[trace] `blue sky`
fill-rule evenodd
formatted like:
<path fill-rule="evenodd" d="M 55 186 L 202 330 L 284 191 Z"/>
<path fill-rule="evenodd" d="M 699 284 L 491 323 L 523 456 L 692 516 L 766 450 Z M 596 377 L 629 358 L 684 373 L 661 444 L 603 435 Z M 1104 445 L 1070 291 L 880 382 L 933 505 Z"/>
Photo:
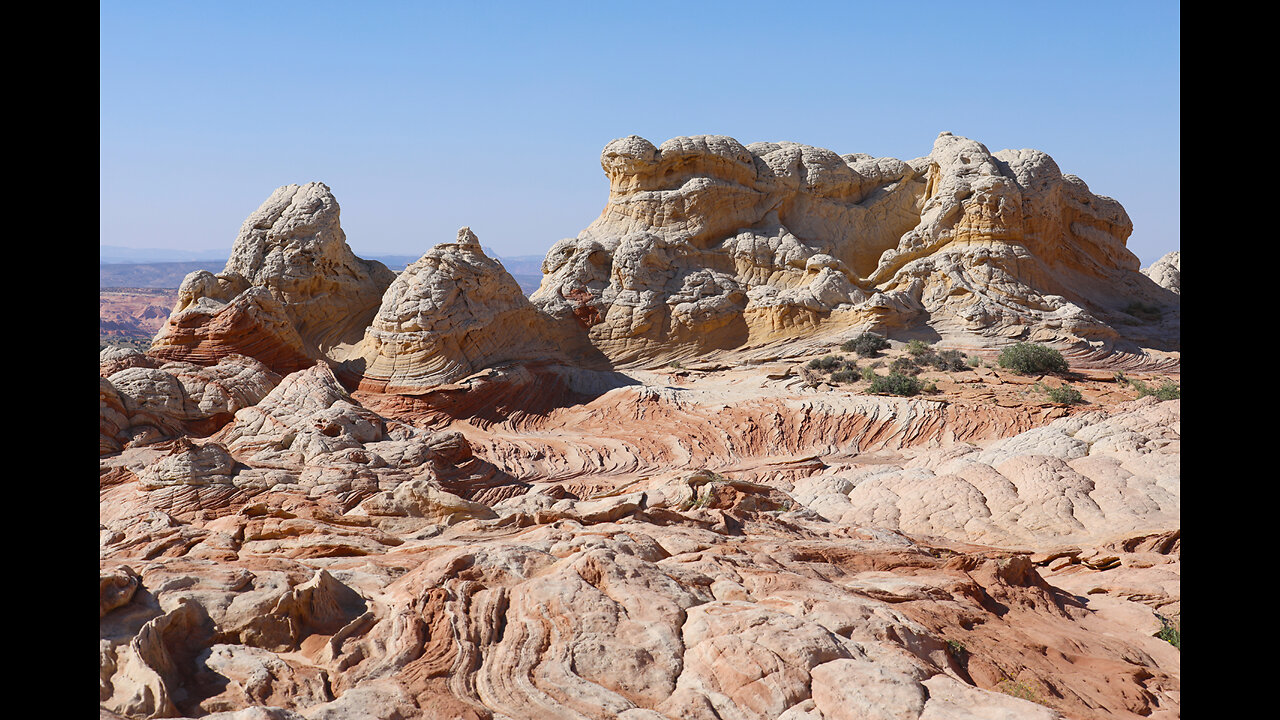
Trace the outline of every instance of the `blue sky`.
<path fill-rule="evenodd" d="M 331 186 L 342 208 L 344 229 L 356 254 L 421 254 L 469 224 L 485 245 L 506 256 L 542 254 L 558 239 L 574 236 L 600 213 L 609 189 L 599 164 L 600 150 L 612 139 L 636 133 L 657 144 L 677 135 L 722 134 L 747 142 L 788 140 L 832 149 L 908 159 L 926 155 L 940 130 L 976 139 L 992 150 L 1033 147 L 1051 154 L 1062 169 L 1124 204 L 1136 226 L 1129 245 L 1145 266 L 1180 244 L 1180 172 L 1179 5 L 1175 2 L 750 2 L 287 2 L 182 2 L 107 1 L 100 5 L 100 244 L 135 247 L 229 249 L 242 221 L 278 186 L 320 180 Z"/>

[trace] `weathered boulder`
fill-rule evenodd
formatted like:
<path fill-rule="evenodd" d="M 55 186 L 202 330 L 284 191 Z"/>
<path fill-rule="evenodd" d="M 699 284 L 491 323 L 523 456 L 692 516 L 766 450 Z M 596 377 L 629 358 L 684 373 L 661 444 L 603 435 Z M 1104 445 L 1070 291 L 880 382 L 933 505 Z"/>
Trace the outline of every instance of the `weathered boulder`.
<path fill-rule="evenodd" d="M 183 362 L 161 362 L 148 358 L 149 362 L 128 362 L 136 356 L 117 357 L 113 356 L 103 362 L 103 372 L 121 365 L 125 367 L 100 380 L 101 454 L 115 453 L 129 445 L 142 445 L 185 434 L 207 436 L 231 421 L 236 412 L 257 403 L 279 383 L 281 378 L 256 359 L 240 355 L 226 355 L 209 367 Z"/>
<path fill-rule="evenodd" d="M 187 359 L 205 364 L 231 352 L 257 357 L 281 373 L 292 372 L 319 358 L 345 360 L 351 346 L 360 340 L 376 312 L 382 294 L 396 274 L 377 261 L 359 259 L 348 246 L 340 222 L 340 209 L 330 189 L 320 182 L 280 187 L 243 223 L 223 272 L 216 275 L 200 270 L 185 278 L 169 321 L 153 341 L 149 354 L 170 359 Z"/>
<path fill-rule="evenodd" d="M 460 229 L 455 243 L 440 243 L 410 265 L 389 286 L 363 340 L 342 370 L 358 375 L 360 390 L 415 395 L 502 363 L 565 360 L 555 340 L 554 326 L 525 297 L 518 284 L 499 262 L 486 256 L 475 235 L 467 228 Z"/>
<path fill-rule="evenodd" d="M 1172 251 L 1159 259 L 1148 268 L 1144 269 L 1143 273 L 1149 277 L 1159 285 L 1180 296 L 1180 251 Z"/>

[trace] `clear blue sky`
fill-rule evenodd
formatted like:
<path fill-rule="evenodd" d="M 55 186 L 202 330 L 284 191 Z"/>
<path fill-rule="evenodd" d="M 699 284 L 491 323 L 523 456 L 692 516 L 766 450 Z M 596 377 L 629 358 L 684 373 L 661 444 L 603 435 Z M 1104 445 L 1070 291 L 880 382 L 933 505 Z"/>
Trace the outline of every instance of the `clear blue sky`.
<path fill-rule="evenodd" d="M 724 134 L 744 142 L 788 140 L 832 149 L 908 159 L 925 155 L 942 129 L 978 140 L 990 149 L 1035 148 L 1051 154 L 1062 169 L 1124 204 L 1136 226 L 1129 246 L 1146 265 L 1180 245 L 1180 6 L 1175 2 L 1122 1 L 1030 2 L 621 2 L 288 2 L 103 1 L 101 8 L 101 245 L 228 250 L 243 220 L 279 185 L 320 180 L 331 186 L 342 208 L 344 229 L 356 254 L 421 254 L 469 224 L 487 247 L 507 256 L 541 254 L 560 238 L 573 237 L 601 212 L 609 189 L 598 162 L 601 148 L 613 139 L 636 133 L 657 144 L 677 135 Z"/>

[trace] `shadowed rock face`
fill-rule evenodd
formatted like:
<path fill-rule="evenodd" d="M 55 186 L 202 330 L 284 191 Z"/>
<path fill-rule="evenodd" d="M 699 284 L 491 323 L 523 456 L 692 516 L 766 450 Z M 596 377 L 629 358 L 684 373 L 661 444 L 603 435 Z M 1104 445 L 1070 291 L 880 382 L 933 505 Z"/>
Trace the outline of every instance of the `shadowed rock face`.
<path fill-rule="evenodd" d="M 149 353 L 158 357 L 207 363 L 229 353 L 252 354 L 283 373 L 306 367 L 317 358 L 344 360 L 352 345 L 361 339 L 395 273 L 376 261 L 359 259 L 351 252 L 340 224 L 340 209 L 329 187 L 315 181 L 302 186 L 290 185 L 279 188 L 243 223 L 224 271 L 216 275 L 201 270 L 187 276 L 179 291 L 179 299 L 165 327 L 158 334 Z"/>
<path fill-rule="evenodd" d="M 595 346 L 619 364 L 702 353 L 848 327 L 893 332 L 927 325 L 944 336 L 975 335 L 1001 340 L 1020 339 L 1132 349 L 1115 327 L 1124 306 L 1136 300 L 1177 311 L 1177 298 L 1139 272 L 1138 259 L 1124 247 L 1133 226 L 1119 202 L 1092 194 L 1080 178 L 1062 174 L 1050 156 L 1033 150 L 991 152 L 975 141 L 942 133 L 929 156 L 909 161 L 836 153 L 793 143 L 756 143 L 746 147 L 723 135 L 675 138 L 658 147 L 635 135 L 606 145 L 600 161 L 610 181 L 610 198 L 601 216 L 574 239 L 560 241 L 547 253 L 544 282 L 531 299 L 548 314 L 581 324 Z M 1166 324 L 1141 338 L 1175 350 L 1178 326 Z"/>

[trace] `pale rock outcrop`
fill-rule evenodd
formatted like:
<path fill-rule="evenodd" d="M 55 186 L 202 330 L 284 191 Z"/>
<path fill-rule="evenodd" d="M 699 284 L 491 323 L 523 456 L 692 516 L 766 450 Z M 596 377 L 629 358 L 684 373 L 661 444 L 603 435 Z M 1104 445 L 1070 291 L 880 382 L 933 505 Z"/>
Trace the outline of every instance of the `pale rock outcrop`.
<path fill-rule="evenodd" d="M 174 311 L 162 331 L 156 335 L 147 355 L 158 358 L 210 364 L 232 354 L 254 357 L 278 373 L 287 374 L 306 367 L 314 362 L 313 356 L 285 311 L 283 306 L 266 287 L 250 287 L 222 304 L 205 296 L 190 305 Z"/>
<path fill-rule="evenodd" d="M 488 367 L 518 361 L 563 361 L 552 327 L 524 295 L 517 283 L 498 261 L 488 258 L 470 228 L 461 228 L 456 242 L 437 245 L 408 267 L 390 284 L 363 340 L 343 369 L 358 375 L 361 390 L 413 395 L 463 378 Z"/>
<path fill-rule="evenodd" d="M 352 344 L 358 342 L 374 316 L 381 296 L 396 274 L 377 261 L 363 260 L 352 253 L 340 224 L 340 209 L 330 189 L 321 182 L 279 187 L 242 225 L 223 273 L 215 275 L 201 270 L 186 277 L 179 291 L 179 299 L 165 328 L 156 336 L 149 354 L 172 359 L 189 359 L 204 363 L 230 352 L 254 355 L 282 373 L 292 372 L 319 358 L 344 360 Z"/>
<path fill-rule="evenodd" d="M 488 486 L 506 484 L 510 479 L 473 455 L 466 439 L 456 431 L 428 432 L 386 418 L 358 404 L 339 383 L 328 365 L 319 361 L 309 369 L 290 374 L 257 405 L 237 412 L 234 421 L 210 439 L 225 446 L 236 460 L 248 468 L 236 473 L 234 485 L 264 489 L 289 487 L 313 496 L 335 498 L 345 511 L 374 494 L 414 479 L 441 481 L 452 491 L 470 492 Z"/>
<path fill-rule="evenodd" d="M 114 355 L 103 362 L 103 371 L 126 365 L 100 381 L 100 419 L 103 454 L 118 452 L 127 445 L 142 445 L 184 434 L 209 435 L 229 422 L 238 410 L 254 405 L 268 394 L 280 381 L 280 377 L 254 358 L 230 354 L 208 367 L 182 362 L 128 362 L 134 358 L 129 355 L 123 363 Z"/>
<path fill-rule="evenodd" d="M 1139 301 L 1177 313 L 1177 300 L 1138 272 L 1138 259 L 1124 247 L 1133 225 L 1118 202 L 1092 193 L 1079 178 L 1062 173 L 1049 155 L 1033 150 L 991 152 L 975 141 L 942 132 L 929 156 L 909 161 L 844 154 L 792 143 L 741 144 L 723 135 L 675 138 L 658 147 L 637 136 L 612 141 L 600 159 L 610 183 L 609 201 L 599 218 L 573 239 L 558 241 L 546 255 L 543 284 L 531 299 L 549 315 L 584 328 L 592 344 L 618 364 L 685 356 L 791 338 L 825 327 L 900 331 L 925 321 L 943 335 L 977 334 L 997 343 L 1014 338 L 1112 348 L 1134 329 L 1113 327 L 1126 304 Z M 1137 333 L 1142 340 L 1177 348 L 1176 322 Z"/>
<path fill-rule="evenodd" d="M 1180 295 L 1180 251 L 1173 251 L 1163 256 L 1150 266 L 1142 271 L 1146 275 L 1158 284 L 1172 292 Z"/>
<path fill-rule="evenodd" d="M 1146 398 L 1114 413 L 1098 411 L 1067 417 L 982 447 L 960 444 L 948 449 L 922 452 L 900 465 L 873 465 L 853 470 L 834 470 L 797 481 L 791 493 L 796 500 L 832 522 L 884 527 L 910 534 L 1007 547 L 1048 547 L 1072 543 L 1098 542 L 1117 535 L 1134 535 L 1180 526 L 1180 401 Z"/>
<path fill-rule="evenodd" d="M 307 717 L 693 718 L 986 717 L 1073 717 L 1144 716 L 1177 706 L 1176 651 L 1154 638 L 1132 634 L 1052 591 L 1026 556 L 986 550 L 944 550 L 872 528 L 838 526 L 802 513 L 771 510 L 642 508 L 610 520 L 585 510 L 591 501 L 573 501 L 561 516 L 456 525 L 440 535 L 412 539 L 387 552 L 330 560 L 320 573 L 274 553 L 255 563 L 242 554 L 237 567 L 180 558 L 146 565 L 140 577 L 157 607 L 156 630 L 186 628 L 184 635 L 151 632 L 139 648 L 111 638 L 103 645 L 104 706 L 137 717 L 171 706 L 140 701 L 143 686 L 181 713 L 230 711 L 249 703 L 294 708 Z M 1056 695 L 1043 697 L 1054 709 L 999 694 L 1004 672 L 1032 687 L 1051 679 Z M 106 614 L 108 638 L 127 632 L 129 618 Z M 1095 683 L 1080 667 L 1111 667 L 1106 683 Z M 1071 647 L 1071 661 L 1060 662 L 1043 647 Z M 707 520 L 717 512 L 732 522 L 717 529 Z"/>

